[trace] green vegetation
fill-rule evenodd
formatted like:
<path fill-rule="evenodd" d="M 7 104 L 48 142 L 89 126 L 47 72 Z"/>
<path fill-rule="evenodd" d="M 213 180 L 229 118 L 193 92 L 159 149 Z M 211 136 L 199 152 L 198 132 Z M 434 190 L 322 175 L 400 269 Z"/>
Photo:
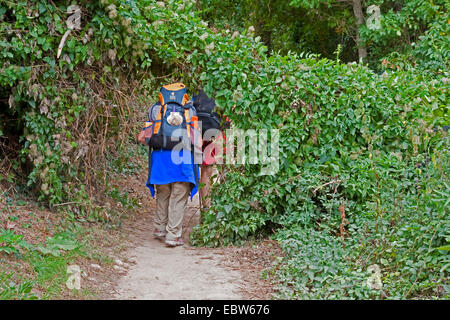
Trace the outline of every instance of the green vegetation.
<path fill-rule="evenodd" d="M 82 244 L 76 244 L 76 240 L 68 238 L 67 232 L 48 238 L 45 246 L 41 244 L 34 246 L 22 239 L 23 235 L 15 235 L 13 230 L 1 230 L 0 231 L 0 252 L 4 252 L 8 255 L 14 254 L 15 258 L 18 262 L 25 263 L 29 265 L 31 269 L 32 277 L 10 272 L 2 272 L 0 275 L 0 299 L 37 299 L 36 294 L 30 291 L 37 285 L 44 293 L 40 298 L 47 299 L 61 296 L 63 288 L 67 279 L 67 267 L 83 252 L 79 250 Z"/>
<path fill-rule="evenodd" d="M 7 229 L 0 228 L 0 299 L 60 299 L 66 297 L 83 299 L 95 297 L 96 293 L 92 289 L 87 281 L 83 282 L 81 290 L 67 288 L 66 283 L 70 275 L 67 268 L 71 265 L 79 265 L 86 260 L 101 263 L 105 265 L 111 264 L 112 258 L 106 253 L 98 248 L 99 240 L 95 240 L 95 236 L 103 238 L 102 232 L 112 232 L 108 228 L 108 224 L 97 226 L 84 225 L 70 217 L 70 215 L 63 216 L 63 213 L 54 212 L 51 221 L 45 221 L 45 214 L 40 213 L 36 214 L 30 212 L 26 215 L 26 210 L 37 210 L 28 204 L 22 207 L 24 200 L 6 202 L 6 207 L 0 206 L 1 211 L 15 212 L 17 216 L 10 215 L 5 222 L 0 214 L 0 225 L 6 225 Z M 28 223 L 22 223 L 19 228 L 19 222 L 27 219 Z M 36 229 L 49 236 L 44 237 Z M 37 235 L 41 240 L 33 239 Z M 57 217 L 65 217 L 58 221 Z M 102 231 L 103 226 L 106 231 Z M 25 240 L 26 236 L 29 240 Z"/>
<path fill-rule="evenodd" d="M 272 233 L 287 254 L 271 272 L 279 286 L 279 298 L 449 299 L 448 262 L 449 229 L 448 200 L 450 195 L 448 137 L 442 127 L 449 124 L 448 23 L 444 17 L 446 1 L 400 1 L 400 11 L 396 1 L 377 1 L 386 14 L 380 32 L 358 27 L 359 47 L 366 46 L 369 53 L 366 63 L 346 63 L 358 57 L 351 31 L 345 31 L 343 41 L 331 39 L 319 51 L 314 41 L 323 28 L 330 38 L 338 25 L 356 25 L 348 7 L 342 8 L 321 27 L 314 15 L 334 9 L 324 5 L 335 1 L 292 1 L 293 11 L 307 15 L 300 33 L 292 35 L 276 26 L 282 15 L 275 10 L 264 30 L 254 30 L 239 22 L 255 5 L 243 0 L 229 29 L 213 15 L 214 10 L 197 12 L 195 2 L 172 0 L 163 2 L 104 0 L 78 2 L 83 9 L 81 30 L 71 32 L 60 59 L 56 59 L 57 46 L 66 27 L 68 1 L 58 1 L 58 8 L 48 1 L 0 1 L 1 66 L 0 89 L 1 100 L 10 103 L 0 115 L 4 119 L 16 119 L 13 126 L 0 121 L 1 136 L 18 137 L 14 174 L 27 173 L 28 188 L 50 205 L 75 202 L 67 209 L 81 217 L 98 216 L 99 199 L 87 189 L 107 181 L 108 171 L 106 158 L 119 159 L 116 165 L 121 173 L 126 159 L 116 156 L 132 138 L 130 133 L 145 119 L 146 107 L 161 83 L 178 80 L 184 82 L 193 90 L 202 85 L 208 94 L 214 95 L 219 106 L 238 129 L 280 129 L 280 172 L 272 176 L 259 176 L 261 165 L 222 166 L 225 182 L 214 187 L 212 208 L 194 231 L 192 241 L 195 245 L 216 246 L 240 242 Z M 110 195 L 130 205 L 127 194 L 111 188 Z M 42 248 L 50 251 L 69 244 L 57 240 Z M 222 8 L 232 2 L 202 1 L 212 8 Z M 371 277 L 382 283 L 382 288 L 367 283 L 371 270 L 378 269 Z M 292 41 L 305 40 L 287 55 Z M 254 20 L 264 19 L 264 13 L 252 11 Z M 217 24 L 218 28 L 210 28 L 205 17 Z M 17 250 L 19 244 L 5 243 L 12 250 Z M 271 38 L 269 52 L 267 47 L 268 33 Z M 315 11 L 304 7 L 313 4 Z M 285 5 L 269 7 L 284 9 Z"/>
<path fill-rule="evenodd" d="M 220 28 L 230 28 L 242 30 L 254 25 L 256 33 L 268 47 L 270 51 L 285 53 L 292 52 L 313 52 L 327 58 L 333 58 L 337 48 L 341 46 L 341 59 L 346 62 L 359 60 L 358 46 L 366 51 L 364 60 L 375 70 L 380 70 L 383 62 L 395 66 L 412 65 L 416 67 L 438 70 L 448 70 L 449 53 L 450 55 L 447 14 L 450 2 L 443 0 L 411 0 L 407 1 L 377 0 L 293 0 L 289 1 L 277 0 L 201 0 L 199 5 L 203 17 Z M 354 11 L 359 4 L 366 23 L 358 24 Z"/>
<path fill-rule="evenodd" d="M 24 300 L 35 300 L 36 296 L 30 293 L 34 285 L 34 282 L 29 280 L 24 280 L 19 283 L 11 282 L 12 274 L 7 274 L 3 272 L 0 275 L 0 300 L 11 300 L 15 299 Z"/>

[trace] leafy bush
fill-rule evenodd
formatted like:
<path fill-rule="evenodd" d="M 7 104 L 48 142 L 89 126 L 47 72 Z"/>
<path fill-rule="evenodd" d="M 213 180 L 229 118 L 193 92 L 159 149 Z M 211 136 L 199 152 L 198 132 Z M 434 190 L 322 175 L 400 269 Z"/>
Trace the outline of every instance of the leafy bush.
<path fill-rule="evenodd" d="M 280 297 L 289 298 L 385 298 L 398 299 L 416 297 L 424 298 L 448 296 L 448 254 L 444 245 L 449 243 L 450 237 L 449 231 L 448 204 L 450 189 L 447 173 L 449 169 L 448 138 L 441 149 L 434 152 L 429 163 L 420 168 L 416 166 L 417 157 L 407 165 L 395 159 L 374 159 L 373 163 L 378 179 L 379 187 L 372 202 L 368 202 L 362 209 L 349 214 L 348 237 L 338 238 L 334 233 L 337 228 L 331 221 L 321 220 L 307 224 L 299 224 L 279 232 L 276 236 L 287 255 L 276 271 L 280 285 Z M 382 290 L 373 290 L 366 284 L 370 274 L 366 269 L 375 264 L 381 269 Z"/>
<path fill-rule="evenodd" d="M 236 238 L 246 238 L 232 231 L 232 226 L 241 227 L 243 214 L 253 217 L 249 224 L 259 219 L 258 229 L 281 213 L 289 214 L 301 210 L 305 206 L 316 206 L 319 212 L 327 206 L 316 205 L 321 196 L 310 191 L 336 177 L 343 182 L 335 192 L 333 184 L 321 195 L 327 197 L 330 191 L 338 195 L 352 206 L 360 206 L 371 198 L 376 191 L 375 173 L 371 172 L 370 157 L 408 158 L 423 152 L 427 144 L 439 134 L 431 129 L 436 125 L 445 123 L 448 111 L 446 89 L 448 85 L 442 82 L 430 81 L 422 76 L 396 72 L 380 76 L 361 66 L 355 65 L 340 65 L 331 61 L 309 59 L 298 61 L 291 57 L 285 64 L 270 58 L 275 65 L 265 65 L 271 72 L 261 69 L 261 77 L 257 72 L 254 81 L 262 80 L 257 91 L 242 91 L 243 97 L 236 102 L 239 106 L 238 112 L 229 111 L 237 126 L 248 128 L 266 128 L 270 126 L 280 129 L 280 154 L 282 170 L 275 176 L 259 177 L 259 168 L 247 165 L 244 172 L 241 167 L 227 175 L 227 184 L 217 186 L 217 196 L 209 220 L 216 221 L 224 236 L 222 240 L 228 243 Z M 217 244 L 218 235 L 210 232 L 208 224 L 199 229 L 204 244 Z M 219 103 L 226 107 L 233 103 L 231 96 L 226 99 L 219 97 Z M 283 98 L 271 109 L 271 99 Z M 288 91 L 289 81 L 293 81 L 294 92 Z M 275 79 L 271 82 L 266 78 L 269 73 Z M 213 84 L 221 82 L 216 79 L 207 82 Z M 259 204 L 260 210 L 255 209 L 254 203 Z M 226 83 L 233 83 L 233 79 L 227 79 Z M 281 82 L 284 76 L 285 90 Z M 338 208 L 340 200 L 333 207 Z"/>
<path fill-rule="evenodd" d="M 28 187 L 39 195 L 39 200 L 52 204 L 67 202 L 76 204 L 66 208 L 77 208 L 80 214 L 86 214 L 95 207 L 95 198 L 81 186 L 86 185 L 90 190 L 92 185 L 99 184 L 108 169 L 104 161 L 107 155 L 114 154 L 123 143 L 129 143 L 129 131 L 134 130 L 136 120 L 142 113 L 135 112 L 130 100 L 138 99 L 139 92 L 134 93 L 128 88 L 142 88 L 133 83 L 133 78 L 126 79 L 125 74 L 135 66 L 137 58 L 130 53 L 134 50 L 125 46 L 127 30 L 125 24 L 130 21 L 124 16 L 108 18 L 107 2 L 85 1 L 80 2 L 82 16 L 81 31 L 73 30 L 63 48 L 61 57 L 57 60 L 56 53 L 61 36 L 67 30 L 66 21 L 70 15 L 65 13 L 71 1 L 61 1 L 59 8 L 49 1 L 23 1 L 13 2 L 5 1 L 0 4 L 1 61 L 0 94 L 8 103 L 4 112 L 2 107 L 0 117 L 16 118 L 22 147 L 20 158 L 28 178 Z M 2 133 L 7 139 L 10 133 L 2 127 Z M 123 52 L 114 52 L 115 47 L 126 48 Z M 120 58 L 132 64 L 119 63 Z M 95 14 L 92 18 L 86 10 Z"/>

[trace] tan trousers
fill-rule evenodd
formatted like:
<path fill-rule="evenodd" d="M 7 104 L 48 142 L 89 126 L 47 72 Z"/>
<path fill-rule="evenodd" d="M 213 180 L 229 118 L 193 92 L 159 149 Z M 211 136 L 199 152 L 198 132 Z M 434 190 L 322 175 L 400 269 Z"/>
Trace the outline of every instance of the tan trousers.
<path fill-rule="evenodd" d="M 175 182 L 170 184 L 160 185 L 156 185 L 156 197 L 157 211 L 154 220 L 154 224 L 155 228 L 161 231 L 167 231 L 166 240 L 174 240 L 182 236 L 182 227 L 184 214 L 187 204 L 190 192 L 190 183 L 186 182 Z"/>

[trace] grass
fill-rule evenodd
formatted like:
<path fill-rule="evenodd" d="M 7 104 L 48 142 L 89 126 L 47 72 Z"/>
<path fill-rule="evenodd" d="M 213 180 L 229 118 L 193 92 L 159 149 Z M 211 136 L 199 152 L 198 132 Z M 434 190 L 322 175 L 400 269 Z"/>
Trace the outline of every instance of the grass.
<path fill-rule="evenodd" d="M 0 300 L 45 299 L 62 299 L 68 297 L 72 299 L 82 299 L 95 298 L 95 291 L 88 287 L 82 287 L 80 291 L 67 289 L 66 282 L 69 277 L 67 270 L 68 265 L 91 262 L 106 265 L 112 265 L 115 260 L 107 255 L 98 244 L 98 240 L 101 236 L 103 225 L 89 225 L 80 223 L 61 213 L 57 213 L 31 206 L 17 205 L 12 200 L 5 203 L 0 203 Z M 1 226 L 6 226 L 7 230 Z"/>
<path fill-rule="evenodd" d="M 11 249 L 8 251 L 4 251 L 3 255 L 7 257 L 0 264 L 3 270 L 9 270 L 0 274 L 0 299 L 25 299 L 29 298 L 50 299 L 63 297 L 67 290 L 64 283 L 68 280 L 67 267 L 71 264 L 76 263 L 77 258 L 84 256 L 85 247 L 81 245 L 73 249 L 69 246 L 67 250 L 54 246 L 54 239 L 59 239 L 60 243 L 65 243 L 61 240 L 71 241 L 60 236 L 50 237 L 45 244 L 29 245 L 17 244 L 18 241 L 25 241 L 18 234 L 8 243 L 0 243 L 0 249 L 5 248 Z M 9 229 L 7 235 L 12 234 Z M 17 240 L 15 244 L 13 240 Z M 30 291 L 34 288 L 34 292 Z"/>
<path fill-rule="evenodd" d="M 34 251 L 29 254 L 26 259 L 32 267 L 36 275 L 35 281 L 44 292 L 42 299 L 49 299 L 62 296 L 65 284 L 68 278 L 67 271 L 67 267 L 74 262 L 79 254 L 76 250 L 69 252 L 63 256 L 44 255 Z"/>
<path fill-rule="evenodd" d="M 32 300 L 37 299 L 37 296 L 31 292 L 31 291 L 35 284 L 35 281 L 27 279 L 21 279 L 18 281 L 14 279 L 14 274 L 10 273 L 2 272 L 0 274 L 0 300 Z"/>

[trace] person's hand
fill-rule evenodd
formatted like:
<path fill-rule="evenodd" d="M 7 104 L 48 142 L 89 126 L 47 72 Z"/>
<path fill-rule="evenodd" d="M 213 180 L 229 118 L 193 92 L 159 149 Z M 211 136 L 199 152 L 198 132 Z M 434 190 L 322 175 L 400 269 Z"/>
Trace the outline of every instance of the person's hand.
<path fill-rule="evenodd" d="M 140 144 L 144 145 L 148 145 L 148 142 L 152 136 L 152 128 L 150 127 L 145 129 L 144 129 L 139 132 L 137 139 Z"/>

